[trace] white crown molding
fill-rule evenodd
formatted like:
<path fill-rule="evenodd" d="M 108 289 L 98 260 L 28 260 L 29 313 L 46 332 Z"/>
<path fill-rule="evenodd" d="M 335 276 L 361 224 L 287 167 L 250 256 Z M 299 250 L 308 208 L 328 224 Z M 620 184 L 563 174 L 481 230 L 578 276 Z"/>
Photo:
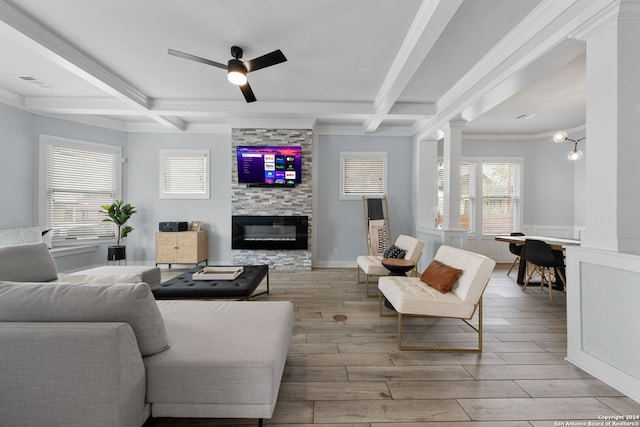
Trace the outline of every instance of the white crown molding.
<path fill-rule="evenodd" d="M 232 129 L 237 128 L 278 129 L 313 129 L 315 126 L 315 119 L 309 118 L 289 118 L 291 119 L 275 117 L 273 118 L 234 118 L 229 120 L 229 124 Z"/>
<path fill-rule="evenodd" d="M 127 132 L 127 125 L 121 121 L 112 119 L 105 117 L 86 115 L 88 116 L 61 115 L 42 113 L 33 113 L 44 117 L 48 117 L 64 121 L 107 129 L 122 132 Z"/>
<path fill-rule="evenodd" d="M 0 88 L 0 102 L 22 110 L 27 110 L 27 107 L 25 105 L 25 99 L 21 96 L 9 91 Z"/>
<path fill-rule="evenodd" d="M 126 131 L 129 133 L 170 133 L 193 134 L 216 134 L 231 135 L 231 126 L 226 123 L 221 123 L 217 124 L 207 123 L 189 124 L 185 130 L 181 130 L 171 129 L 152 122 L 145 123 L 126 123 Z"/>
<path fill-rule="evenodd" d="M 382 125 L 376 129 L 375 133 L 366 132 L 360 125 L 318 124 L 315 129 L 315 133 L 319 135 L 332 136 L 357 136 L 380 137 L 398 136 L 405 137 L 412 137 L 411 128 L 408 126 L 390 126 Z"/>
<path fill-rule="evenodd" d="M 523 140 L 535 140 L 548 138 L 551 139 L 556 132 L 563 131 L 569 134 L 584 132 L 586 129 L 586 124 L 584 124 L 573 128 L 552 130 L 544 132 L 540 132 L 532 134 L 483 134 L 463 133 L 463 140 L 493 140 L 497 141 L 500 140 L 504 141 Z"/>

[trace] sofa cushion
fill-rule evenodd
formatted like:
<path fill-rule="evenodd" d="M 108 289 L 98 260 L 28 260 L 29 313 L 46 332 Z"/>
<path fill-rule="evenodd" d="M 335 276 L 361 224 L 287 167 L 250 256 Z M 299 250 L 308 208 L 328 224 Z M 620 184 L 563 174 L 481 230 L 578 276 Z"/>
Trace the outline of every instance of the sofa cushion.
<path fill-rule="evenodd" d="M 57 268 L 54 260 L 50 253 L 46 243 L 41 242 L 36 244 L 29 244 L 13 246 L 0 247 L 0 280 L 19 282 L 45 282 L 57 280 Z"/>
<path fill-rule="evenodd" d="M 107 265 L 105 266 L 99 266 L 72 273 L 74 275 L 92 275 L 96 276 L 111 275 L 118 275 L 139 274 L 141 277 L 141 281 L 149 284 L 152 288 L 161 283 L 161 275 L 160 268 L 152 266 L 131 266 L 127 265 L 123 266 L 117 265 Z"/>
<path fill-rule="evenodd" d="M 293 328 L 293 305 L 287 301 L 205 301 L 163 300 L 157 302 L 165 322 L 171 346 L 167 351 L 144 358 L 147 374 L 147 401 L 152 403 L 152 416 L 184 417 L 197 411 L 199 417 L 226 418 L 239 416 L 261 418 L 270 418 L 275 405 Z"/>
<path fill-rule="evenodd" d="M 102 275 L 78 274 L 68 274 L 58 273 L 58 281 L 64 283 L 84 283 L 105 284 L 128 283 L 139 283 L 143 282 L 141 274 L 124 274 Z"/>
<path fill-rule="evenodd" d="M 421 275 L 420 280 L 442 293 L 449 292 L 453 287 L 462 273 L 462 270 L 451 267 L 434 259 Z"/>
<path fill-rule="evenodd" d="M 136 336 L 140 352 L 143 356 L 161 352 L 169 347 L 164 323 L 149 287 L 147 283 L 129 284 L 69 284 L 59 283 L 53 284 L 0 282 L 0 321 L 21 322 L 121 322 L 130 324 Z"/>
<path fill-rule="evenodd" d="M 27 228 L 20 228 L 0 229 L 0 247 L 30 244 L 39 243 L 43 241 L 43 235 L 41 227 L 29 227 Z"/>

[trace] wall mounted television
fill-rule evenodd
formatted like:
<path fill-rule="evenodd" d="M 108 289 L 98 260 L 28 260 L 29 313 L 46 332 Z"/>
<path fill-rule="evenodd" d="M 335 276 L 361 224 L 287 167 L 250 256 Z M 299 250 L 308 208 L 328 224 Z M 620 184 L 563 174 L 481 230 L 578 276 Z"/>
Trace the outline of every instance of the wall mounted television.
<path fill-rule="evenodd" d="M 237 155 L 238 183 L 250 186 L 294 186 L 301 183 L 302 173 L 302 149 L 298 146 L 237 146 Z"/>

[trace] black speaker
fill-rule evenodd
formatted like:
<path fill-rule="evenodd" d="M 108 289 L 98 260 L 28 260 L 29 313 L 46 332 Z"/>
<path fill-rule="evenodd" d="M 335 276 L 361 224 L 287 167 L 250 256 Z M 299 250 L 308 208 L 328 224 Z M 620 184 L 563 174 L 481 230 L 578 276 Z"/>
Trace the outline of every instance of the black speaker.
<path fill-rule="evenodd" d="M 160 222 L 159 225 L 159 231 L 162 232 L 169 232 L 186 231 L 188 228 L 188 222 L 181 222 L 172 221 L 168 222 Z"/>

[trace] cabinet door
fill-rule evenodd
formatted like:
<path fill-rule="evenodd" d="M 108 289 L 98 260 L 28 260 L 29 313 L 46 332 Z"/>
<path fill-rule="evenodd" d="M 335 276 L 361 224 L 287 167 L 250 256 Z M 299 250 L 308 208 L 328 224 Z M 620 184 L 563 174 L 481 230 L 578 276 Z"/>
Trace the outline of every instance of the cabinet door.
<path fill-rule="evenodd" d="M 177 232 L 177 248 L 176 263 L 196 263 L 197 261 L 198 239 L 198 232 Z"/>
<path fill-rule="evenodd" d="M 157 232 L 156 235 L 156 263 L 176 263 L 176 253 L 177 249 L 176 234 L 178 233 L 168 232 Z"/>

